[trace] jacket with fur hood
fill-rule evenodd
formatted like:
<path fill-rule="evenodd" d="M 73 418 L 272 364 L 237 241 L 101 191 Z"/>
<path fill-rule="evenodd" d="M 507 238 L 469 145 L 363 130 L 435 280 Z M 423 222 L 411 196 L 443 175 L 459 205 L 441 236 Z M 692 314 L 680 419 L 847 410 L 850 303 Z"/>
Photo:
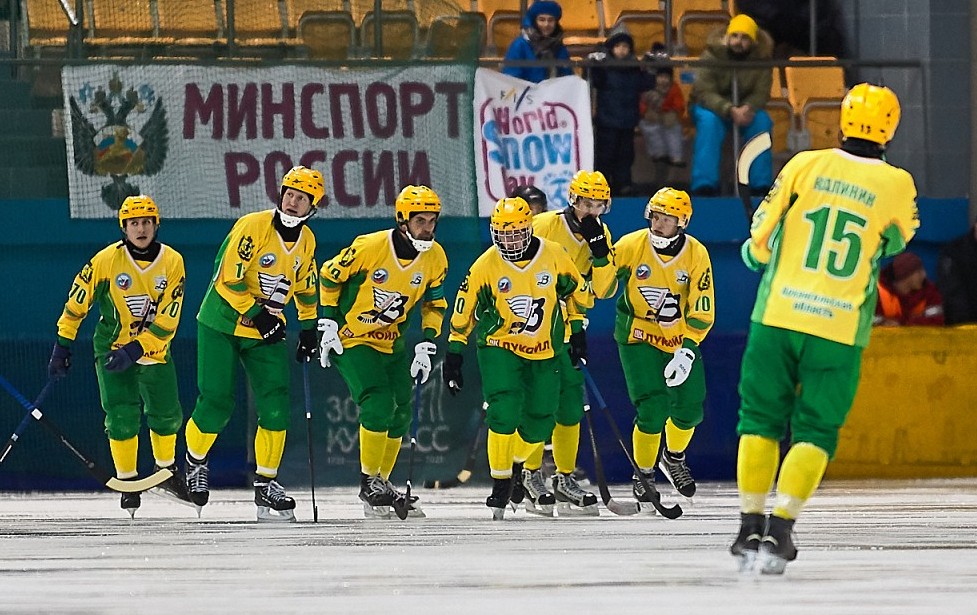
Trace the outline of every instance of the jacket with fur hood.
<path fill-rule="evenodd" d="M 732 83 L 733 69 L 724 67 L 699 67 L 697 71 L 690 98 L 690 104 L 696 104 L 712 111 L 723 118 L 729 118 L 732 105 Z M 736 70 L 738 84 L 739 104 L 747 104 L 754 110 L 763 109 L 769 100 L 772 81 L 772 71 L 771 67 L 751 68 L 744 68 Z M 725 28 L 719 28 L 710 34 L 705 51 L 701 54 L 700 59 L 725 61 L 734 60 L 725 44 Z M 771 36 L 762 29 L 758 29 L 758 39 L 747 56 L 746 60 L 763 60 L 771 58 L 773 46 Z"/>

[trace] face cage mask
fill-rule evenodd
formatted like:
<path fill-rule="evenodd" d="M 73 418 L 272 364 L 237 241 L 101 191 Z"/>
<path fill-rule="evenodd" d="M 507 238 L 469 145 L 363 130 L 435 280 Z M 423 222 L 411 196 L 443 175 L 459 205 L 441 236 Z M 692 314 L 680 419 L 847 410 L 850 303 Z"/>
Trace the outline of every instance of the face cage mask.
<path fill-rule="evenodd" d="M 499 231 L 493 228 L 491 230 L 492 239 L 503 258 L 508 261 L 520 261 L 528 249 L 532 238 L 532 229 L 530 225 L 525 228 L 513 230 L 505 230 Z M 518 244 L 518 248 L 508 247 L 514 244 Z"/>

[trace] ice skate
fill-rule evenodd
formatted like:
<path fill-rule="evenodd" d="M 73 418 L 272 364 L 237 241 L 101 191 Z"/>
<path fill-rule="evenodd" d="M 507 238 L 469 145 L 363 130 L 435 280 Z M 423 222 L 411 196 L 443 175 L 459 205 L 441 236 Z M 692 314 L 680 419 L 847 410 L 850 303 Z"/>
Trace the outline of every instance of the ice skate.
<path fill-rule="evenodd" d="M 199 518 L 202 507 L 208 503 L 209 499 L 209 471 L 207 459 L 200 461 L 196 460 L 188 453 L 186 457 L 185 472 L 186 470 L 185 481 L 190 501 L 197 507 L 198 516 Z"/>
<path fill-rule="evenodd" d="M 276 480 L 260 476 L 255 477 L 253 484 L 255 491 L 255 502 L 257 509 L 257 521 L 262 522 L 296 522 L 294 513 L 295 500 L 287 496 L 284 489 Z"/>
<path fill-rule="evenodd" d="M 771 515 L 767 520 L 765 534 L 761 540 L 756 562 L 756 566 L 761 574 L 770 575 L 783 575 L 787 563 L 796 559 L 797 552 L 792 539 L 792 531 L 795 521 L 781 518 Z"/>
<path fill-rule="evenodd" d="M 555 498 L 553 494 L 549 492 L 542 474 L 542 471 L 538 469 L 534 471 L 523 468 L 522 475 L 522 482 L 525 493 L 525 508 L 527 512 L 543 516 L 552 517 L 554 513 Z"/>
<path fill-rule="evenodd" d="M 596 494 L 585 491 L 581 488 L 572 474 L 564 474 L 557 472 L 552 479 L 553 492 L 557 503 L 557 508 L 561 516 L 599 516 Z"/>
<path fill-rule="evenodd" d="M 754 570 L 756 560 L 766 521 L 765 516 L 759 513 L 741 513 L 741 526 L 738 534 L 730 549 L 731 554 L 739 560 L 739 572 L 748 573 Z"/>
<path fill-rule="evenodd" d="M 696 484 L 687 466 L 685 453 L 671 453 L 666 448 L 663 452 L 658 464 L 659 468 L 675 489 L 684 497 L 691 500 L 696 491 Z"/>
<path fill-rule="evenodd" d="M 134 493 L 121 493 L 121 499 L 120 506 L 129 513 L 131 519 L 134 519 L 135 512 L 141 506 L 141 497 L 140 493 L 136 492 Z"/>
<path fill-rule="evenodd" d="M 650 472 L 641 472 L 641 476 L 634 475 L 632 487 L 634 498 L 640 503 L 650 504 L 647 506 L 641 506 L 641 511 L 656 514 L 655 508 L 650 505 L 656 499 L 661 499 L 656 489 L 654 478 L 654 471 Z M 651 490 L 651 492 L 646 491 L 644 483 L 640 478 L 644 478 Z"/>
<path fill-rule="evenodd" d="M 492 510 L 493 520 L 503 520 L 506 506 L 509 502 L 510 496 L 512 489 L 513 477 L 501 479 L 497 478 L 493 479 L 493 490 L 486 500 L 486 506 Z"/>
<path fill-rule="evenodd" d="M 150 490 L 154 494 L 176 502 L 180 504 L 196 508 L 199 516 L 200 507 L 195 504 L 191 499 L 184 475 L 180 472 L 175 463 L 163 468 L 157 464 L 154 471 L 158 471 L 162 469 L 169 470 L 173 475 L 168 479 L 156 487 Z"/>
<path fill-rule="evenodd" d="M 412 493 L 409 502 L 406 503 L 407 509 L 407 516 L 410 518 L 426 518 L 426 515 L 417 503 L 420 498 Z M 396 506 L 398 502 L 404 502 L 407 498 L 406 493 L 398 490 L 391 481 L 387 480 L 385 482 L 388 489 L 393 495 L 393 505 Z"/>
<path fill-rule="evenodd" d="M 517 504 L 521 503 L 524 499 L 525 493 L 522 481 L 523 462 L 513 463 L 512 476 L 512 487 L 509 499 L 509 503 L 514 513 L 517 509 Z"/>
<path fill-rule="evenodd" d="M 371 476 L 361 473 L 361 484 L 359 498 L 363 503 L 364 517 L 369 518 L 390 519 L 393 500 L 393 492 L 387 488 L 386 482 L 378 475 Z"/>

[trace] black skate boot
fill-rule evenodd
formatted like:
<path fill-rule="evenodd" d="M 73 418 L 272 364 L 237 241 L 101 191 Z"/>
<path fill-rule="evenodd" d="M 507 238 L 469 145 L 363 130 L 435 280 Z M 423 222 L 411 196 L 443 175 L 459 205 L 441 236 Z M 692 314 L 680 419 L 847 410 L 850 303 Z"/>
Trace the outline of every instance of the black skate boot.
<path fill-rule="evenodd" d="M 172 476 L 151 491 L 155 494 L 188 506 L 193 506 L 198 509 L 199 515 L 199 508 L 192 502 L 184 476 L 174 464 L 164 467 L 156 465 L 154 471 L 167 470 L 171 472 Z"/>
<path fill-rule="evenodd" d="M 255 503 L 257 507 L 257 521 L 262 522 L 296 522 L 294 514 L 295 500 L 287 496 L 284 489 L 276 480 L 262 476 L 256 475 L 253 484 L 255 491 Z"/>
<path fill-rule="evenodd" d="M 661 499 L 657 491 L 654 478 L 654 472 L 642 472 L 640 477 L 634 474 L 632 488 L 634 498 L 641 503 L 650 503 Z M 655 515 L 655 509 L 651 506 L 641 506 L 641 510 L 650 512 Z M 652 492 L 647 491 L 641 478 L 644 478 Z"/>
<path fill-rule="evenodd" d="M 541 469 L 533 471 L 524 468 L 522 472 L 522 483 L 526 498 L 525 503 L 525 511 L 543 516 L 552 517 L 555 503 L 555 498 L 553 494 L 548 491 Z"/>
<path fill-rule="evenodd" d="M 394 496 L 394 492 L 387 488 L 387 483 L 379 475 L 369 476 L 361 472 L 361 486 L 359 494 L 359 498 L 363 503 L 364 517 L 369 518 L 378 518 L 385 519 L 390 517 Z"/>
<path fill-rule="evenodd" d="M 574 515 L 599 516 L 596 495 L 586 491 L 581 488 L 572 474 L 564 474 L 557 472 L 552 479 L 553 492 L 555 497 L 560 515 Z"/>
<path fill-rule="evenodd" d="M 405 492 L 399 491 L 391 481 L 387 480 L 385 482 L 387 488 L 391 493 L 393 498 L 392 505 L 396 512 L 399 507 L 402 512 L 406 509 L 406 516 L 414 518 L 426 518 L 425 514 L 418 504 L 419 497 L 412 492 L 408 502 L 407 497 Z M 398 513 L 398 517 L 402 516 Z"/>
<path fill-rule="evenodd" d="M 766 522 L 765 516 L 760 513 L 741 513 L 741 526 L 738 534 L 730 549 L 731 554 L 739 560 L 739 569 L 741 573 L 751 572 L 754 568 L 761 540 L 763 535 Z"/>
<path fill-rule="evenodd" d="M 187 486 L 189 499 L 198 509 L 198 517 L 201 508 L 207 504 L 209 500 L 209 471 L 207 459 L 201 460 L 197 460 L 188 453 L 186 457 L 185 471 L 186 469 L 185 480 Z"/>
<path fill-rule="evenodd" d="M 685 453 L 672 453 L 665 448 L 658 464 L 659 468 L 675 489 L 683 496 L 687 498 L 692 498 L 696 491 L 696 485 L 687 465 Z"/>
<path fill-rule="evenodd" d="M 512 491 L 509 498 L 509 502 L 513 505 L 513 510 L 515 510 L 515 505 L 520 503 L 524 500 L 525 493 L 522 481 L 523 462 L 513 463 L 512 476 Z"/>
<path fill-rule="evenodd" d="M 493 479 L 493 490 L 486 500 L 486 506 L 492 510 L 494 520 L 503 520 L 505 509 L 509 501 L 512 490 L 513 477 L 501 479 L 497 478 Z"/>
<path fill-rule="evenodd" d="M 761 540 L 757 560 L 757 566 L 761 574 L 782 575 L 787 563 L 796 559 L 797 552 L 792 539 L 792 531 L 795 521 L 771 515 L 767 520 L 765 534 Z"/>
<path fill-rule="evenodd" d="M 133 519 L 136 511 L 141 505 L 141 496 L 139 492 L 133 493 L 121 493 L 121 499 L 120 506 L 130 514 L 130 518 Z"/>

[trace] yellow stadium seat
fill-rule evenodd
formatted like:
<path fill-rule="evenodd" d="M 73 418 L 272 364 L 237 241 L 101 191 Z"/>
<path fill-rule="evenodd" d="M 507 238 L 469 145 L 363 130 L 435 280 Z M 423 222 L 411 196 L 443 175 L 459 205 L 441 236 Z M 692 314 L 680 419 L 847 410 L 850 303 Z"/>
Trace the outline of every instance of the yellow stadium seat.
<path fill-rule="evenodd" d="M 787 83 L 788 97 L 796 113 L 801 113 L 806 103 L 810 99 L 842 99 L 847 91 L 844 79 L 844 72 L 841 66 L 786 66 L 785 71 Z M 835 57 L 789 57 L 790 62 L 819 61 L 837 61 Z"/>
<path fill-rule="evenodd" d="M 665 15 L 663 11 L 648 9 L 649 2 L 645 0 L 603 0 L 604 23 L 608 32 L 621 24 L 625 24 L 635 41 L 635 52 L 639 57 L 644 53 L 650 50 L 653 42 L 664 42 L 665 36 Z"/>
<path fill-rule="evenodd" d="M 797 128 L 796 117 L 792 106 L 787 98 L 786 88 L 782 87 L 781 68 L 774 67 L 772 71 L 772 81 L 770 97 L 766 110 L 773 121 L 772 140 L 772 151 L 775 156 L 779 154 L 786 154 L 791 151 Z"/>
<path fill-rule="evenodd" d="M 367 12 L 360 26 L 360 42 L 362 50 L 369 56 L 373 56 L 397 59 L 408 59 L 414 57 L 417 50 L 419 38 L 419 26 L 414 11 L 402 10 L 387 11 L 385 9 L 377 19 L 372 11 Z M 379 21 L 382 50 L 377 50 L 375 46 L 376 25 Z"/>
<path fill-rule="evenodd" d="M 485 44 L 486 22 L 483 14 L 476 12 L 464 12 L 454 16 L 441 16 L 434 18 L 428 30 L 425 56 L 435 58 L 477 58 Z"/>
<path fill-rule="evenodd" d="M 672 25 L 677 29 L 680 25 L 680 21 L 684 14 L 695 12 L 725 12 L 728 21 L 730 14 L 728 3 L 723 0 L 660 0 L 660 7 L 663 11 L 670 2 L 672 6 Z"/>
<path fill-rule="evenodd" d="M 356 48 L 356 35 L 357 29 L 350 12 L 339 10 L 333 11 L 304 11 L 297 25 L 298 37 L 308 50 L 309 58 L 316 59 L 342 60 L 349 58 L 351 54 Z"/>
<path fill-rule="evenodd" d="M 511 42 L 520 35 L 522 18 L 519 0 L 477 0 L 477 10 L 485 16 L 487 23 L 487 40 L 486 51 L 488 55 L 499 57 L 504 56 Z"/>
<path fill-rule="evenodd" d="M 64 47 L 67 43 L 68 34 L 70 26 L 70 19 L 59 2 L 48 0 L 29 0 L 24 3 L 27 20 L 27 43 L 29 47 L 36 49 L 47 47 Z M 75 16 L 76 20 L 82 16 Z"/>
<path fill-rule="evenodd" d="M 91 0 L 91 20 L 93 36 L 87 40 L 90 45 L 105 46 L 120 45 L 125 46 L 140 45 L 157 42 L 149 0 Z"/>
<path fill-rule="evenodd" d="M 598 0 L 562 0 L 563 15 L 559 23 L 564 31 L 564 44 L 573 51 L 573 47 L 593 47 L 602 43 L 604 39 L 605 32 L 599 12 Z"/>
<path fill-rule="evenodd" d="M 179 45 L 207 45 L 226 41 L 217 16 L 217 9 L 216 4 L 208 0 L 191 7 L 185 0 L 156 0 L 158 23 L 158 33 L 160 38 L 169 43 Z"/>
<path fill-rule="evenodd" d="M 687 11 L 681 15 L 678 25 L 678 46 L 689 56 L 699 56 L 705 50 L 709 36 L 717 29 L 725 29 L 728 24 L 730 17 L 727 11 Z"/>
<path fill-rule="evenodd" d="M 276 46 L 285 43 L 287 25 L 279 7 L 279 0 L 233 0 L 233 19 L 235 42 L 242 46 Z M 231 3 L 223 2 L 228 15 L 226 23 L 231 23 L 230 12 Z"/>

